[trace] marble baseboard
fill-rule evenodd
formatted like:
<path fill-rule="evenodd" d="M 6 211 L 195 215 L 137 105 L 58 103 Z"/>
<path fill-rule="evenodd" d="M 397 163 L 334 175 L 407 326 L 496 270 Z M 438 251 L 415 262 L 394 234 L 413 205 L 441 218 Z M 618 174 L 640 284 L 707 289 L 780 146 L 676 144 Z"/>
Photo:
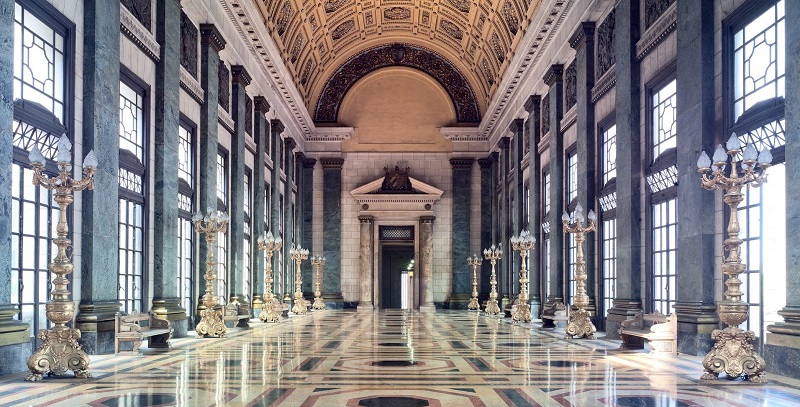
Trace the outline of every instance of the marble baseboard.
<path fill-rule="evenodd" d="M 81 337 L 78 341 L 84 352 L 90 355 L 101 354 L 114 354 L 114 343 L 115 333 L 112 331 L 100 331 L 98 332 L 82 332 Z"/>
<path fill-rule="evenodd" d="M 710 334 L 702 334 L 687 332 L 678 332 L 677 341 L 678 339 L 677 347 L 679 353 L 697 356 L 705 356 L 712 348 L 714 344 Z"/>
<path fill-rule="evenodd" d="M 189 323 L 188 319 L 182 319 L 180 320 L 171 321 L 171 326 L 173 330 L 172 336 L 173 338 L 186 337 L 188 334 L 189 327 Z"/>
<path fill-rule="evenodd" d="M 766 369 L 767 373 L 775 373 L 791 377 L 796 379 L 800 379 L 800 349 L 791 347 L 771 345 L 768 344 L 764 346 L 762 356 L 765 360 L 767 368 Z"/>

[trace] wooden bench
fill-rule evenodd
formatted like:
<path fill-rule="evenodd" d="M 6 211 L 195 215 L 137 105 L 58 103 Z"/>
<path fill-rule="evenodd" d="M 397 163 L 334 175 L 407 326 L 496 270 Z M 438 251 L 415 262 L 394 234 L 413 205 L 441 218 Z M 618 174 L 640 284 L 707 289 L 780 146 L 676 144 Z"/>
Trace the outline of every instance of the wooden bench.
<path fill-rule="evenodd" d="M 650 314 L 645 314 L 640 310 L 633 319 L 623 321 L 619 333 L 622 340 L 622 349 L 644 349 L 644 339 L 650 341 L 651 353 L 668 353 L 672 355 L 677 355 L 677 317 L 675 312 L 668 316 L 664 315 L 657 311 Z"/>
<path fill-rule="evenodd" d="M 546 328 L 565 327 L 568 322 L 569 318 L 568 308 L 564 304 L 559 302 L 552 306 L 545 306 L 542 313 L 541 318 L 543 323 L 542 327 Z"/>
<path fill-rule="evenodd" d="M 170 345 L 169 340 L 172 333 L 170 326 L 169 321 L 158 319 L 151 313 L 135 313 L 128 315 L 123 315 L 118 312 L 115 316 L 115 354 L 140 355 L 141 351 L 139 349 L 144 338 L 148 338 L 148 347 L 155 349 L 170 350 Z M 120 351 L 120 342 L 132 342 L 132 349 L 129 351 Z M 142 324 L 143 321 L 147 321 L 147 325 Z"/>
<path fill-rule="evenodd" d="M 223 314 L 223 322 L 230 322 L 234 323 L 238 327 L 249 327 L 249 323 L 250 317 L 249 307 L 241 305 L 237 303 L 231 302 L 226 305 L 225 310 Z"/>

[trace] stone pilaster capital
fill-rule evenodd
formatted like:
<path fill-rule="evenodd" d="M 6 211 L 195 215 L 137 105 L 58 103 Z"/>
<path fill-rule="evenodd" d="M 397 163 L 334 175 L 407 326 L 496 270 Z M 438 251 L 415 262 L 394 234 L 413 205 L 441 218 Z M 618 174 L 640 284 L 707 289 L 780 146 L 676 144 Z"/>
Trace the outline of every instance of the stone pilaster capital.
<path fill-rule="evenodd" d="M 217 52 L 221 51 L 225 48 L 226 42 L 223 37 L 214 24 L 200 24 L 199 28 L 200 32 L 201 40 L 201 45 L 211 47 Z"/>
<path fill-rule="evenodd" d="M 570 37 L 569 42 L 571 48 L 578 50 L 582 47 L 587 43 L 594 43 L 595 22 L 582 22 L 576 29 Z"/>
<path fill-rule="evenodd" d="M 287 151 L 289 151 L 294 150 L 297 146 L 297 144 L 295 140 L 291 137 L 286 137 L 284 140 L 285 149 L 286 147 Z"/>
<path fill-rule="evenodd" d="M 317 160 L 313 158 L 308 158 L 304 156 L 303 157 L 302 164 L 303 168 L 312 169 L 313 169 L 316 164 Z"/>
<path fill-rule="evenodd" d="M 451 158 L 450 163 L 453 169 L 470 169 L 475 161 L 474 158 L 468 157 L 462 158 Z"/>
<path fill-rule="evenodd" d="M 494 160 L 492 156 L 491 155 L 487 157 L 480 159 L 477 160 L 481 169 L 490 169 L 494 162 Z"/>
<path fill-rule="evenodd" d="M 513 119 L 509 126 L 509 131 L 515 135 L 519 135 L 523 132 L 524 128 L 524 120 L 522 119 Z"/>
<path fill-rule="evenodd" d="M 540 110 L 541 96 L 537 95 L 532 95 L 525 101 L 524 108 L 528 113 L 536 112 Z"/>
<path fill-rule="evenodd" d="M 371 224 L 373 223 L 374 217 L 373 216 L 365 215 L 360 215 L 362 216 L 358 216 L 358 218 L 361 224 Z"/>
<path fill-rule="evenodd" d="M 546 84 L 551 87 L 557 82 L 562 82 L 563 78 L 564 66 L 561 64 L 552 64 L 546 72 L 543 79 Z"/>
<path fill-rule="evenodd" d="M 270 123 L 273 134 L 275 134 L 280 135 L 285 129 L 285 128 L 281 120 L 277 119 L 273 119 Z"/>
<path fill-rule="evenodd" d="M 433 224 L 436 218 L 435 216 L 420 216 L 420 222 L 423 224 Z"/>
<path fill-rule="evenodd" d="M 320 162 L 324 170 L 325 169 L 341 169 L 344 163 L 344 159 L 340 157 L 326 157 L 324 158 L 320 158 Z"/>
<path fill-rule="evenodd" d="M 498 147 L 503 150 L 505 150 L 509 148 L 510 144 L 510 137 L 501 137 L 498 141 Z"/>
<path fill-rule="evenodd" d="M 231 65 L 232 83 L 234 85 L 239 85 L 243 87 L 247 86 L 251 83 L 252 79 L 250 75 L 247 71 L 245 67 L 241 65 Z"/>
<path fill-rule="evenodd" d="M 270 106 L 266 98 L 262 96 L 255 96 L 253 99 L 254 107 L 253 105 L 254 111 L 258 112 L 262 114 L 266 114 L 270 111 Z"/>

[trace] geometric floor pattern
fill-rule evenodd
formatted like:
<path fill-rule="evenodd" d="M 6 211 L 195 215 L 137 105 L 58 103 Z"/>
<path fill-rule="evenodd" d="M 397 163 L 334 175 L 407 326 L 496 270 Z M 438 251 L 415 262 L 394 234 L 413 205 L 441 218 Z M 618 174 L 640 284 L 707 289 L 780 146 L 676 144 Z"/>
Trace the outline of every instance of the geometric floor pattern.
<path fill-rule="evenodd" d="M 253 319 L 250 329 L 229 329 L 228 338 L 203 339 L 183 338 L 173 340 L 173 350 L 162 354 L 145 350 L 144 356 L 90 356 L 91 379 L 76 379 L 70 374 L 32 383 L 23 381 L 25 373 L 0 377 L 0 405 L 125 407 L 146 406 L 275 406 L 288 407 L 335 406 L 358 407 L 538 406 L 604 406 L 627 407 L 669 406 L 796 406 L 800 404 L 800 381 L 768 373 L 768 384 L 721 380 L 712 384 L 700 381 L 702 358 L 687 356 L 654 356 L 644 352 L 618 352 L 619 340 L 565 340 L 562 333 L 512 324 L 494 317 L 463 311 L 411 312 L 396 310 L 368 312 L 325 310 L 267 325 Z"/>

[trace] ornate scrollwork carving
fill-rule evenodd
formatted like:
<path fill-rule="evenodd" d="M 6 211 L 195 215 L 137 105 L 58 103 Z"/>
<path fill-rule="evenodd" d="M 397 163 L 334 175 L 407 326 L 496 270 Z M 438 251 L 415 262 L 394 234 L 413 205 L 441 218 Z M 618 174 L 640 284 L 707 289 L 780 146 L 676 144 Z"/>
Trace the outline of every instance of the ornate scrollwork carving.
<path fill-rule="evenodd" d="M 181 11 L 181 47 L 180 51 L 181 59 L 180 63 L 193 78 L 197 79 L 198 67 L 198 63 L 197 59 L 198 53 L 198 42 L 199 30 L 185 13 Z"/>
<path fill-rule="evenodd" d="M 389 20 L 405 20 L 411 18 L 411 10 L 407 8 L 403 7 L 391 7 L 384 10 L 384 19 Z"/>
<path fill-rule="evenodd" d="M 324 6 L 326 14 L 327 13 L 332 13 L 336 11 L 349 2 L 351 0 L 326 0 Z"/>
<path fill-rule="evenodd" d="M 494 83 L 494 75 L 490 66 L 488 62 L 485 58 L 483 58 L 480 66 L 483 73 L 486 79 L 488 84 L 491 85 Z"/>
<path fill-rule="evenodd" d="M 290 59 L 292 63 L 295 63 L 298 59 L 305 43 L 305 38 L 301 31 L 296 37 L 293 44 L 290 55 Z"/>
<path fill-rule="evenodd" d="M 245 130 L 247 134 L 253 135 L 253 104 L 252 100 L 249 96 L 245 96 Z"/>
<path fill-rule="evenodd" d="M 230 106 L 230 72 L 226 65 L 224 61 L 220 60 L 218 70 L 218 102 L 219 106 L 223 108 L 225 112 L 229 112 Z"/>
<path fill-rule="evenodd" d="M 331 38 L 335 41 L 340 39 L 353 30 L 355 24 L 353 19 L 350 19 L 343 22 L 336 27 L 334 29 L 331 33 Z"/>
<path fill-rule="evenodd" d="M 121 0 L 122 5 L 130 11 L 133 15 L 147 30 L 152 32 L 152 9 L 150 0 Z"/>
<path fill-rule="evenodd" d="M 305 85 L 307 83 L 311 73 L 315 66 L 315 62 L 311 59 L 308 59 L 305 64 L 301 74 L 301 85 Z"/>
<path fill-rule="evenodd" d="M 288 25 L 291 19 L 294 14 L 294 10 L 292 6 L 290 1 L 286 0 L 282 5 L 276 25 L 276 29 L 279 36 L 282 36 L 285 32 Z"/>
<path fill-rule="evenodd" d="M 545 94 L 541 102 L 541 115 L 540 119 L 541 125 L 541 135 L 543 136 L 550 131 L 550 99 L 548 94 Z"/>
<path fill-rule="evenodd" d="M 213 309 L 205 309 L 200 312 L 202 317 L 195 330 L 198 338 L 213 336 L 222 338 L 226 336 L 226 327 L 223 320 L 222 311 Z"/>
<path fill-rule="evenodd" d="M 445 33 L 451 37 L 457 40 L 461 40 L 463 37 L 463 33 L 459 26 L 454 23 L 450 21 L 445 19 L 440 19 L 440 29 Z"/>
<path fill-rule="evenodd" d="M 43 329 L 38 332 L 37 338 L 43 342 L 38 350 L 28 359 L 28 367 L 30 372 L 26 379 L 28 381 L 40 381 L 43 374 L 49 372 L 53 375 L 63 375 L 69 370 L 73 370 L 77 378 L 88 378 L 92 375 L 87 371 L 89 362 L 88 355 L 83 351 L 77 341 L 81 336 L 80 330 L 74 329 L 55 329 L 47 330 Z"/>
<path fill-rule="evenodd" d="M 499 37 L 496 32 L 493 32 L 490 38 L 490 43 L 491 47 L 494 52 L 497 59 L 500 64 L 502 64 L 505 58 L 505 52 L 501 43 Z"/>
<path fill-rule="evenodd" d="M 712 332 L 712 338 L 715 342 L 714 347 L 702 362 L 706 372 L 702 377 L 703 380 L 715 380 L 723 370 L 730 378 L 737 378 L 743 375 L 747 376 L 752 383 L 766 383 L 763 373 L 765 366 L 765 361 L 754 350 L 753 343 L 755 336 L 754 331 L 742 331 L 735 327 L 728 327 L 722 330 L 717 329 Z"/>
<path fill-rule="evenodd" d="M 645 0 L 645 29 L 650 28 L 675 0 Z"/>
<path fill-rule="evenodd" d="M 615 11 L 613 10 L 598 27 L 596 32 L 597 40 L 597 55 L 596 78 L 599 78 L 615 64 L 615 51 L 614 42 L 615 20 Z"/>
<path fill-rule="evenodd" d="M 567 111 L 573 107 L 576 103 L 577 99 L 577 94 L 576 92 L 577 88 L 576 65 L 574 60 L 570 65 L 568 65 L 565 71 L 564 84 L 564 110 Z"/>
<path fill-rule="evenodd" d="M 503 5 L 501 10 L 503 17 L 510 32 L 514 36 L 518 32 L 519 28 L 519 19 L 516 11 L 510 0 L 506 0 Z"/>
<path fill-rule="evenodd" d="M 569 315 L 569 322 L 566 331 L 565 339 L 571 339 L 576 336 L 580 338 L 594 339 L 594 335 L 597 330 L 591 321 L 590 312 L 583 309 L 579 309 L 571 312 Z"/>
<path fill-rule="evenodd" d="M 466 13 L 470 12 L 469 11 L 470 5 L 468 0 L 449 0 L 449 3 L 454 7 L 461 12 Z"/>

